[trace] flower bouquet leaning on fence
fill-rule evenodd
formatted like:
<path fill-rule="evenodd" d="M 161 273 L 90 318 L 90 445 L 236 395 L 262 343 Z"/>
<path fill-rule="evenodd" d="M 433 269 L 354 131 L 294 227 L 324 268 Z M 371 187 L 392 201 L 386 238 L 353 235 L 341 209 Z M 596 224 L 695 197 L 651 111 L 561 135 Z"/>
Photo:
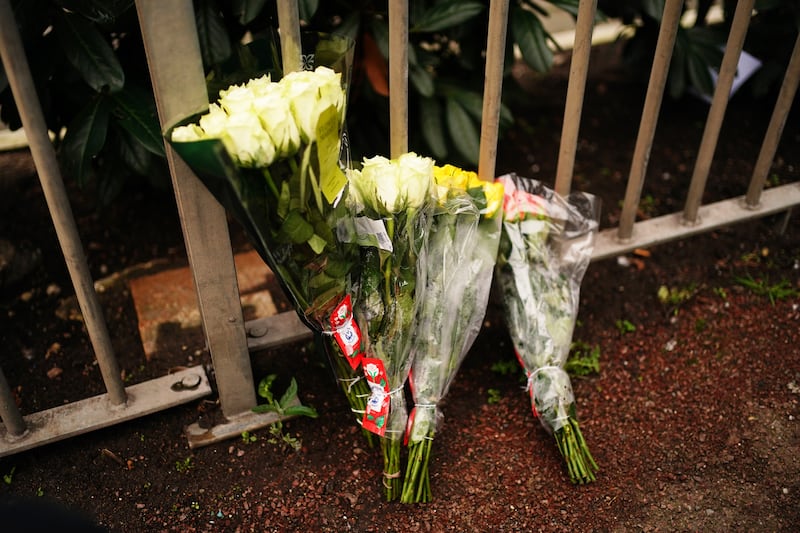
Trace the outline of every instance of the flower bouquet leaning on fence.
<path fill-rule="evenodd" d="M 218 99 L 199 115 L 187 118 L 167 131 L 166 137 L 176 151 L 226 209 L 242 224 L 254 246 L 274 273 L 303 322 L 311 328 L 330 352 L 334 350 L 344 356 L 329 358 L 354 410 L 363 410 L 370 391 L 364 380 L 359 380 L 360 335 L 354 322 L 350 297 L 350 272 L 359 259 L 359 246 L 338 239 L 338 227 L 350 217 L 346 207 L 347 181 L 340 159 L 344 121 L 347 82 L 341 78 L 349 72 L 353 42 L 343 38 L 314 35 L 314 53 L 304 55 L 305 65 L 312 68 L 314 57 L 336 67 L 339 72 L 325 66 L 281 76 L 281 70 L 267 64 L 264 74 L 220 90 Z"/>
<path fill-rule="evenodd" d="M 364 159 L 362 169 L 349 171 L 350 191 L 348 202 L 353 213 L 354 234 L 352 238 L 359 243 L 361 250 L 361 264 L 355 308 L 357 321 L 364 336 L 363 371 L 371 390 L 363 418 L 363 427 L 380 436 L 384 462 L 384 485 L 387 502 L 399 498 L 401 482 L 400 452 L 407 419 L 404 388 L 412 360 L 412 341 L 418 307 L 424 298 L 425 274 L 417 265 L 425 264 L 425 249 L 430 223 L 430 212 L 432 208 L 433 163 L 431 159 L 408 153 L 392 161 L 380 156 Z"/>
<path fill-rule="evenodd" d="M 501 230 L 503 187 L 501 183 L 481 181 L 475 173 L 447 165 L 434 170 L 437 203 L 429 236 L 425 263 L 418 266 L 426 272 L 425 296 L 419 311 L 415 334 L 413 363 L 409 381 L 414 403 L 409 420 L 407 437 L 408 457 L 401 498 L 402 503 L 430 502 L 432 498 L 429 471 L 429 465 L 434 436 L 440 416 L 437 404 L 445 395 L 463 360 L 481 329 L 489 296 Z"/>
<path fill-rule="evenodd" d="M 572 192 L 566 199 L 536 181 L 510 174 L 497 179 L 505 185 L 503 231 L 497 262 L 497 273 L 507 325 L 519 360 L 528 378 L 527 387 L 530 394 L 533 410 L 546 430 L 554 435 L 560 452 L 565 460 L 572 483 L 592 482 L 598 469 L 580 430 L 572 386 L 564 367 L 569 351 L 578 309 L 580 285 L 590 260 L 598 225 L 598 203 L 593 195 Z"/>

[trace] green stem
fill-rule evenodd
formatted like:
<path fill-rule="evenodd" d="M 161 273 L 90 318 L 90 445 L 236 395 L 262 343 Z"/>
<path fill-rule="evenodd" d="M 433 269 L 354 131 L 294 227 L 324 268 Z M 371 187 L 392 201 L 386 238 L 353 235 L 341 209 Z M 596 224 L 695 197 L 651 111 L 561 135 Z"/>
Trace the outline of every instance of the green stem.
<path fill-rule="evenodd" d="M 384 462 L 383 482 L 386 501 L 391 502 L 401 496 L 400 461 L 400 441 L 385 437 L 381 440 Z"/>
<path fill-rule="evenodd" d="M 559 451 L 565 460 L 571 483 L 580 484 L 591 482 L 596 480 L 595 472 L 599 469 L 591 454 L 581 433 L 578 421 L 570 416 L 566 424 L 560 428 L 554 433 Z"/>
<path fill-rule="evenodd" d="M 280 194 L 270 172 L 266 167 L 262 169 L 262 173 L 267 183 L 268 187 L 273 194 L 277 203 L 280 201 Z"/>

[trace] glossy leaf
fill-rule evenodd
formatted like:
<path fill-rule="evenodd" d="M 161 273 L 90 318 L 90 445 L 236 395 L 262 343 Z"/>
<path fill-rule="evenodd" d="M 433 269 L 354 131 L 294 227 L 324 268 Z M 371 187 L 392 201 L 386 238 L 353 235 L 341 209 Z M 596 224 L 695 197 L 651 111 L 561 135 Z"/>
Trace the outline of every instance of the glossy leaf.
<path fill-rule="evenodd" d="M 242 26 L 249 24 L 257 17 L 264 7 L 266 3 L 266 0 L 232 0 L 232 12 Z"/>
<path fill-rule="evenodd" d="M 515 6 L 510 17 L 511 21 L 511 32 L 514 40 L 518 46 L 526 63 L 537 72 L 544 73 L 549 71 L 553 62 L 553 53 L 548 44 L 549 36 L 537 16 L 533 13 Z"/>
<path fill-rule="evenodd" d="M 138 87 L 129 86 L 113 96 L 115 104 L 114 115 L 119 125 L 127 131 L 149 151 L 154 154 L 163 157 L 165 156 L 163 140 L 160 129 L 155 102 L 148 92 Z"/>
<path fill-rule="evenodd" d="M 88 19 L 99 24 L 105 25 L 113 23 L 121 14 L 130 9 L 134 9 L 134 0 L 59 0 L 59 4 L 68 11 L 79 14 Z"/>
<path fill-rule="evenodd" d="M 79 112 L 69 126 L 61 146 L 61 155 L 66 173 L 76 179 L 79 185 L 85 184 L 88 177 L 92 158 L 97 155 L 105 143 L 110 115 L 110 104 L 106 96 L 100 96 L 90 101 L 86 107 Z"/>
<path fill-rule="evenodd" d="M 317 11 L 319 7 L 319 0 L 298 0 L 298 4 L 299 18 L 305 21 L 310 21 L 313 16 Z"/>
<path fill-rule="evenodd" d="M 427 10 L 420 16 L 419 23 L 408 30 L 411 32 L 434 32 L 456 26 L 474 17 L 480 13 L 485 9 L 485 5 L 481 2 L 456 0 L 450 0 L 437 3 Z"/>
<path fill-rule="evenodd" d="M 141 176 L 148 176 L 151 169 L 152 161 L 152 153 L 145 148 L 143 144 L 133 137 L 130 133 L 123 129 L 116 129 L 114 137 L 116 152 L 121 162 L 126 168 Z"/>
<path fill-rule="evenodd" d="M 230 40 L 225 26 L 215 2 L 211 0 L 199 0 L 196 4 L 195 18 L 203 63 L 207 67 L 219 64 L 229 58 L 232 52 Z"/>
<path fill-rule="evenodd" d="M 284 415 L 289 416 L 305 416 L 311 418 L 317 418 L 318 414 L 316 410 L 310 407 L 302 405 L 297 405 L 286 407 L 283 411 Z"/>
<path fill-rule="evenodd" d="M 429 97 L 433 96 L 435 89 L 433 78 L 429 72 L 422 67 L 415 65 L 409 65 L 409 78 L 414 87 L 419 94 L 424 97 Z"/>
<path fill-rule="evenodd" d="M 435 98 L 422 98 L 420 102 L 420 122 L 423 137 L 431 151 L 431 154 L 437 159 L 442 159 L 446 157 L 448 151 L 443 128 L 443 121 L 441 105 L 439 100 Z"/>
<path fill-rule="evenodd" d="M 481 95 L 473 91 L 463 89 L 456 87 L 448 88 L 448 95 L 457 100 L 466 111 L 478 122 L 482 121 L 483 107 L 483 99 Z M 500 128 L 509 128 L 513 123 L 513 117 L 510 110 L 505 106 L 501 104 L 500 113 Z"/>
<path fill-rule="evenodd" d="M 449 98 L 446 104 L 446 121 L 450 136 L 458 152 L 469 162 L 473 164 L 477 164 L 479 152 L 479 134 L 476 126 L 465 109 L 456 101 L 456 100 Z"/>
<path fill-rule="evenodd" d="M 298 244 L 307 242 L 314 234 L 313 226 L 307 222 L 301 213 L 298 210 L 294 209 L 289 211 L 285 220 L 281 228 L 281 232 L 292 242 Z"/>
<path fill-rule="evenodd" d="M 79 15 L 64 13 L 57 18 L 55 31 L 66 57 L 70 64 L 78 71 L 85 82 L 93 89 L 98 92 L 104 91 L 113 92 L 121 90 L 125 81 L 125 76 L 122 68 L 110 45 L 95 26 Z"/>

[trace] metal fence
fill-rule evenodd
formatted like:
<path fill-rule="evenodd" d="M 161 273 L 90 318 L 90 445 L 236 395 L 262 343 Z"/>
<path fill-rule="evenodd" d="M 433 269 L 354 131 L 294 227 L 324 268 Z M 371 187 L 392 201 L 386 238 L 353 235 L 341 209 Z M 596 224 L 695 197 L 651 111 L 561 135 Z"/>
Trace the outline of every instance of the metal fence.
<path fill-rule="evenodd" d="M 125 388 L 101 310 L 36 94 L 9 0 L 0 0 L 0 54 L 21 116 L 30 148 L 107 391 L 101 395 L 24 416 L 17 409 L 4 374 L 0 368 L 0 456 L 8 455 L 192 401 L 212 393 L 208 378 L 200 366 Z M 638 208 L 684 1 L 667 0 L 665 7 L 618 227 L 600 231 L 593 259 L 610 257 L 749 219 L 787 210 L 800 203 L 800 182 L 763 189 L 800 79 L 800 35 L 795 45 L 749 185 L 740 196 L 705 205 L 701 201 L 755 0 L 738 1 L 683 211 L 636 222 Z M 225 211 L 168 145 L 166 150 L 207 346 L 211 355 L 221 407 L 227 421 L 211 428 L 189 427 L 186 432 L 189 445 L 195 448 L 274 423 L 277 415 L 252 413 L 256 400 L 249 353 L 311 336 L 292 311 L 244 323 Z M 136 0 L 161 125 L 171 124 L 208 106 L 207 94 L 191 0 Z M 582 112 L 597 0 L 580 0 L 555 181 L 555 190 L 563 195 L 570 191 Z M 494 179 L 502 79 L 509 0 L 491 1 L 482 124 L 478 172 L 482 179 Z M 407 151 L 408 125 L 408 0 L 389 0 L 391 156 Z M 297 1 L 278 0 L 284 66 L 299 69 L 299 30 Z"/>

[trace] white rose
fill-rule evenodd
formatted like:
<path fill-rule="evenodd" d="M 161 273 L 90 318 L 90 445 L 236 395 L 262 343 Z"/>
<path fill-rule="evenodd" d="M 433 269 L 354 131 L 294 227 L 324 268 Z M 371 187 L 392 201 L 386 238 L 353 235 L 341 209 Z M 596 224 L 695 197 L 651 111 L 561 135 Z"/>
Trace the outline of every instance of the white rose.
<path fill-rule="evenodd" d="M 251 112 L 253 108 L 254 93 L 245 86 L 240 86 L 234 85 L 225 90 L 220 91 L 219 105 L 231 115 L 239 113 Z"/>
<path fill-rule="evenodd" d="M 274 143 L 280 157 L 292 156 L 297 151 L 301 142 L 299 130 L 290 109 L 289 102 L 277 84 L 271 84 L 267 87 L 264 87 L 254 101 L 254 109 L 262 123 L 264 129 L 268 132 Z"/>
<path fill-rule="evenodd" d="M 209 112 L 201 117 L 199 120 L 199 125 L 208 137 L 217 138 L 222 136 L 227 126 L 228 116 L 226 112 L 217 104 L 211 104 L 209 107 Z"/>
<path fill-rule="evenodd" d="M 225 133 L 222 138 L 226 147 L 238 164 L 247 167 L 257 167 L 266 166 L 272 163 L 276 155 L 276 150 L 271 138 L 262 127 L 260 121 L 254 113 L 238 113 L 229 117 Z"/>
<path fill-rule="evenodd" d="M 291 109 L 296 121 L 302 139 L 307 142 L 312 142 L 316 140 L 316 128 L 319 115 L 328 107 L 332 105 L 341 113 L 344 105 L 344 98 L 339 79 L 339 75 L 327 68 L 321 67 L 314 72 L 308 71 L 292 72 L 282 79 L 280 83 L 284 89 L 284 93 L 289 100 Z"/>
<path fill-rule="evenodd" d="M 247 82 L 246 87 L 252 94 L 254 98 L 256 98 L 272 89 L 277 84 L 272 82 L 269 75 L 264 75 L 259 78 L 252 79 Z"/>
<path fill-rule="evenodd" d="M 374 206 L 375 210 L 383 214 L 390 214 L 402 211 L 404 200 L 398 178 L 398 169 L 396 164 L 381 155 L 370 158 L 364 159 L 362 170 L 362 179 L 374 187 L 376 201 Z"/>
<path fill-rule="evenodd" d="M 200 140 L 205 137 L 204 131 L 196 124 L 189 124 L 189 125 L 177 127 L 172 130 L 172 142 L 190 142 Z"/>
<path fill-rule="evenodd" d="M 406 208 L 416 209 L 423 205 L 428 199 L 431 194 L 431 190 L 433 182 L 433 173 L 434 163 L 432 159 L 425 157 L 421 157 L 412 152 L 400 156 L 397 161 L 399 172 L 398 178 L 401 190 L 406 203 Z"/>

